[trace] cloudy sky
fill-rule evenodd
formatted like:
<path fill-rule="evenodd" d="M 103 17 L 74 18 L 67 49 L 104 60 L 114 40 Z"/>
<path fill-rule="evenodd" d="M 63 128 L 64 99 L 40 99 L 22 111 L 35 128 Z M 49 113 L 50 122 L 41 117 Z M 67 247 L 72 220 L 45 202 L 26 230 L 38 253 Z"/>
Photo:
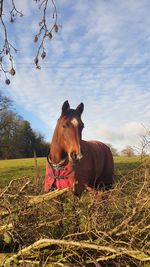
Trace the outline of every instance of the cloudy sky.
<path fill-rule="evenodd" d="M 16 5 L 24 14 L 23 18 L 19 18 L 15 23 L 9 25 L 9 36 L 14 46 L 19 50 L 15 58 L 15 64 L 17 73 L 9 86 L 5 85 L 5 81 L 1 79 L 0 88 L 4 93 L 13 99 L 16 111 L 31 123 L 32 128 L 39 131 L 44 135 L 46 140 L 50 141 L 56 121 L 60 114 L 62 104 L 65 100 L 69 100 L 71 107 L 75 108 L 80 102 L 84 102 L 85 107 L 83 115 L 83 119 L 85 126 L 83 135 L 84 139 L 97 139 L 106 143 L 110 143 L 116 148 L 120 150 L 127 145 L 135 146 L 139 146 L 140 140 L 140 136 L 145 132 L 144 127 L 149 128 L 150 124 L 150 6 L 150 0 L 92 0 L 79 0 L 75 1 L 71 0 L 61 0 L 56 2 L 58 10 L 58 23 L 62 26 L 51 42 L 46 43 L 47 56 L 41 65 L 41 70 L 37 70 L 34 66 L 33 62 L 37 46 L 33 41 L 35 35 L 38 29 L 38 20 L 41 16 L 35 1 L 27 0 L 21 1 L 17 0 Z M 51 24 L 52 15 L 49 20 Z"/>

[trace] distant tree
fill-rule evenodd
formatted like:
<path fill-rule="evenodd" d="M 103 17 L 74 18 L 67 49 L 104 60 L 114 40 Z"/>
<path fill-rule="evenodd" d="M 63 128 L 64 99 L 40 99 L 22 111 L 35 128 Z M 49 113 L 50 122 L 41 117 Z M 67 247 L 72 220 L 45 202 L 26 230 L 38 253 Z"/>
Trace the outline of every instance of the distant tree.
<path fill-rule="evenodd" d="M 130 157 L 135 155 L 134 150 L 131 146 L 127 146 L 126 148 L 121 151 L 121 155 L 124 156 Z"/>
<path fill-rule="evenodd" d="M 17 114 L 12 110 L 12 101 L 8 98 L 3 96 L 1 92 L 0 93 L 0 158 L 14 158 L 33 157 L 34 151 L 35 151 L 37 156 L 46 156 L 46 155 L 48 151 L 48 147 L 49 145 L 44 141 L 44 137 L 39 133 L 34 131 L 31 126 L 29 122 L 25 120 Z"/>
<path fill-rule="evenodd" d="M 9 122 L 10 120 L 10 113 L 9 113 L 11 105 L 12 105 L 12 101 L 7 97 L 4 96 L 0 90 L 0 138 L 1 136 L 1 134 L 4 129 Z M 1 141 L 1 138 L 0 139 Z"/>
<path fill-rule="evenodd" d="M 0 112 L 5 110 L 6 108 L 8 111 L 8 108 L 9 110 L 12 105 L 12 101 L 10 100 L 11 99 L 3 95 L 1 91 L 0 92 Z"/>
<path fill-rule="evenodd" d="M 50 144 L 44 140 L 43 134 L 42 136 L 41 133 L 37 132 L 34 132 L 35 138 L 35 142 L 34 151 L 35 151 L 37 156 L 44 156 L 42 155 L 46 156 L 48 152 L 49 148 L 49 146 Z"/>
<path fill-rule="evenodd" d="M 17 151 L 16 146 L 16 144 L 14 144 L 14 138 L 19 129 L 20 123 L 19 123 L 21 119 L 19 116 L 11 111 L 7 111 L 5 115 L 5 125 L 0 132 L 0 138 L 1 136 L 0 143 L 0 149 L 1 153 L 0 153 L 2 158 L 14 158 L 17 156 L 15 156 Z"/>
<path fill-rule="evenodd" d="M 33 157 L 33 154 L 35 146 L 35 136 L 30 124 L 28 121 L 23 121 L 21 126 L 20 129 L 20 135 L 22 142 L 21 140 L 21 145 L 20 150 L 22 154 L 23 155 L 25 156 L 23 157 Z"/>
<path fill-rule="evenodd" d="M 13 134 L 14 124 L 14 117 L 17 115 L 11 110 L 12 102 L 9 98 L 4 96 L 0 90 L 0 157 L 4 157 L 7 155 L 5 155 L 8 150 L 9 145 L 9 141 Z"/>
<path fill-rule="evenodd" d="M 113 155 L 114 156 L 118 156 L 119 154 L 116 148 L 114 148 L 111 144 L 107 144 L 107 145 L 110 149 Z"/>
<path fill-rule="evenodd" d="M 145 132 L 141 138 L 140 147 L 138 149 L 140 153 L 141 156 L 145 156 L 150 154 L 150 129 L 145 127 L 146 126 L 143 126 L 145 131 Z"/>
<path fill-rule="evenodd" d="M 22 121 L 21 126 L 18 132 L 18 137 L 17 135 L 18 141 L 15 143 L 18 143 L 19 148 L 18 150 L 22 158 L 23 157 L 33 157 L 34 151 L 35 151 L 37 156 L 46 156 L 46 155 L 48 151 L 48 146 L 46 142 L 45 143 L 44 138 L 40 133 L 33 131 L 29 122 L 27 121 Z M 19 145 L 20 143 L 20 147 Z"/>

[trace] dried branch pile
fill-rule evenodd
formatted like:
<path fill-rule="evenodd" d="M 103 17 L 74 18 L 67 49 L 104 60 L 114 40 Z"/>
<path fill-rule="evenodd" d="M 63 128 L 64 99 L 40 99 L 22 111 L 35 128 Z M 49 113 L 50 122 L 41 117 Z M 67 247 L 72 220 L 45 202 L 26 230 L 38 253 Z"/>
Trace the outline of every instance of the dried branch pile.
<path fill-rule="evenodd" d="M 150 263 L 150 167 L 148 163 L 142 165 L 122 179 L 116 184 L 114 189 L 108 192 L 98 192 L 90 191 L 83 194 L 80 199 L 73 196 L 72 192 L 66 189 L 61 191 L 54 191 L 45 195 L 33 196 L 29 196 L 29 192 L 33 194 L 34 188 L 30 181 L 25 178 L 20 180 L 11 182 L 11 184 L 0 193 L 0 249 L 14 253 L 4 259 L 2 266 L 87 266 L 143 266 Z"/>

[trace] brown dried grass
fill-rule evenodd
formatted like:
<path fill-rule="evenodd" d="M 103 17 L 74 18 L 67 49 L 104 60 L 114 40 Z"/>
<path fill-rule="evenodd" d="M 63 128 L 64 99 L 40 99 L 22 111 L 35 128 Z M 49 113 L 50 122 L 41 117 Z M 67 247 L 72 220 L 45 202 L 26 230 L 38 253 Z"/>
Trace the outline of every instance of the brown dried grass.
<path fill-rule="evenodd" d="M 1 249 L 8 250 L 15 253 L 4 260 L 2 266 L 15 266 L 16 263 L 20 266 L 143 266 L 150 263 L 150 163 L 147 161 L 126 176 L 122 177 L 112 190 L 103 192 L 96 192 L 93 190 L 87 190 L 87 192 L 83 193 L 80 199 L 74 196 L 70 190 L 54 191 L 44 195 L 33 196 L 34 192 L 38 193 L 38 188 L 35 189 L 33 184 L 25 177 L 19 180 L 12 181 L 0 194 L 0 239 Z"/>

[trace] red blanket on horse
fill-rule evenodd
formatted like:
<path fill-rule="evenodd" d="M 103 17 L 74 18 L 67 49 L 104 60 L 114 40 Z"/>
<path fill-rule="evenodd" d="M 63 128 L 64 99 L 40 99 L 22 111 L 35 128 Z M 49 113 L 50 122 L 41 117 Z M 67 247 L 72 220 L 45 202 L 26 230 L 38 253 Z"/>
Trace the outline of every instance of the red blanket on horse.
<path fill-rule="evenodd" d="M 89 141 L 91 142 L 81 140 L 81 149 L 83 156 L 80 162 L 79 162 L 74 165 L 70 163 L 55 170 L 51 166 L 47 161 L 46 165 L 45 188 L 46 192 L 50 190 L 52 186 L 55 182 L 55 188 L 62 189 L 68 187 L 72 187 L 74 184 L 74 189 L 76 194 L 81 194 L 87 185 L 88 186 L 96 188 L 100 188 L 104 186 L 111 186 L 113 182 L 113 161 L 111 152 L 108 146 L 100 142 L 96 141 Z"/>
<path fill-rule="evenodd" d="M 45 183 L 44 188 L 46 193 L 47 192 L 52 188 L 52 186 L 58 189 L 64 189 L 62 188 L 72 187 L 74 183 L 74 173 L 72 167 L 72 165 L 73 164 L 69 163 L 67 165 L 59 167 L 54 167 L 47 162 L 46 163 L 46 168 Z"/>

